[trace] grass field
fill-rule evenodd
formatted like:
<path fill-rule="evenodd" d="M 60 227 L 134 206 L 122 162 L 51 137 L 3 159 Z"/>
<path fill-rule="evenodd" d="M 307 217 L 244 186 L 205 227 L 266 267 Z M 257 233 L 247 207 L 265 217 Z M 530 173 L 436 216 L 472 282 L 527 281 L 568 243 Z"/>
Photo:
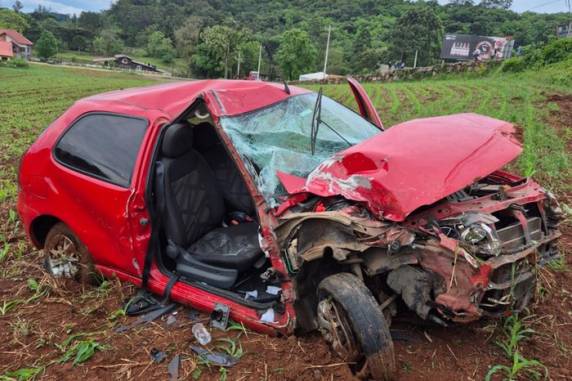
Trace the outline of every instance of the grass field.
<path fill-rule="evenodd" d="M 22 69 L 0 68 L 0 202 L 13 201 L 16 191 L 15 177 L 16 161 L 24 151 L 44 128 L 75 101 L 89 95 L 112 90 L 150 84 L 156 81 L 132 74 L 111 73 L 89 70 L 51 67 L 43 65 L 33 65 L 28 69 Z"/>
<path fill-rule="evenodd" d="M 160 70 L 172 73 L 173 71 L 180 72 L 186 72 L 186 66 L 184 60 L 180 58 L 175 58 L 171 64 L 164 63 L 161 59 L 145 56 L 143 49 L 128 49 L 125 53 L 136 61 L 144 63 L 149 63 L 156 66 Z M 99 57 L 87 52 L 63 51 L 58 53 L 55 57 L 58 60 L 83 64 L 93 64 L 95 58 L 99 58 Z"/>
<path fill-rule="evenodd" d="M 564 186 L 569 175 L 570 153 L 566 151 L 566 140 L 547 124 L 549 112 L 558 110 L 558 105 L 549 99 L 551 94 L 572 92 L 571 80 L 561 81 L 550 72 L 535 72 L 517 75 L 495 75 L 484 77 L 465 78 L 457 76 L 445 79 L 381 84 L 367 83 L 364 87 L 378 110 L 385 125 L 389 126 L 415 118 L 466 112 L 474 112 L 512 122 L 522 129 L 524 140 L 524 153 L 519 157 L 518 168 L 525 176 L 540 175 L 545 182 L 558 189 Z M 343 103 L 356 107 L 346 84 L 324 86 L 325 94 Z M 572 77 L 572 67 L 568 67 L 568 75 Z M 572 131 L 559 131 L 569 136 Z M 311 86 L 316 91 L 319 86 Z"/>
<path fill-rule="evenodd" d="M 40 254 L 32 249 L 25 238 L 15 212 L 17 166 L 19 157 L 48 124 L 79 98 L 104 91 L 151 84 L 158 81 L 136 75 L 42 65 L 33 65 L 27 69 L 0 68 L 0 217 L 3 222 L 0 232 L 0 381 L 46 377 L 50 379 L 122 379 L 141 378 L 166 379 L 166 364 L 153 364 L 148 357 L 152 347 L 185 355 L 181 370 L 183 376 L 208 380 L 263 379 L 314 380 L 347 379 L 351 376 L 346 366 L 333 356 L 319 337 L 272 339 L 237 327 L 224 335 L 216 348 L 237 354 L 244 352 L 240 364 L 228 371 L 204 365 L 189 353 L 190 325 L 167 329 L 161 322 L 121 335 L 113 334 L 113 327 L 128 321 L 121 308 L 124 300 L 134 289 L 111 280 L 97 288 L 70 293 L 60 289 L 40 270 Z M 570 202 L 570 151 L 572 111 L 572 65 L 563 65 L 542 71 L 517 75 L 493 75 L 485 77 L 455 77 L 422 81 L 364 85 L 387 127 L 412 118 L 461 112 L 476 112 L 511 121 L 518 125 L 524 144 L 524 151 L 514 168 L 526 175 L 535 176 Z M 523 365 L 517 354 L 539 359 L 543 365 L 530 365 L 541 373 L 544 365 L 555 380 L 571 377 L 572 332 L 572 278 L 564 260 L 551 271 L 543 274 L 538 303 L 523 322 L 508 321 L 503 325 L 497 322 L 483 321 L 468 327 L 432 328 L 407 326 L 406 331 L 418 338 L 409 342 L 395 342 L 401 380 L 481 380 L 492 366 Z M 326 94 L 350 106 L 356 107 L 347 85 L 328 85 L 323 88 Z M 571 251 L 572 241 L 565 238 L 563 252 Z M 521 346 L 520 341 L 533 343 Z"/>

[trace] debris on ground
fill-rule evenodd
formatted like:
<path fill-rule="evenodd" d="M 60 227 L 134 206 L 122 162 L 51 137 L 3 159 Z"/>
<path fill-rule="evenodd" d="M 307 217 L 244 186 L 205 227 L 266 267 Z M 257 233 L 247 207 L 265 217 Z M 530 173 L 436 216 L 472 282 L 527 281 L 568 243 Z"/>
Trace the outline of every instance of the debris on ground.
<path fill-rule="evenodd" d="M 142 315 L 137 318 L 137 320 L 130 324 L 125 326 L 125 325 L 117 327 L 115 330 L 116 333 L 124 333 L 132 329 L 141 325 L 149 323 L 166 314 L 169 313 L 175 309 L 177 305 L 173 303 Z"/>
<path fill-rule="evenodd" d="M 225 353 L 213 351 L 210 351 L 204 348 L 195 345 L 191 345 L 190 348 L 202 359 L 210 363 L 218 366 L 227 367 L 232 367 L 238 363 L 238 359 Z"/>
<path fill-rule="evenodd" d="M 211 335 L 202 323 L 197 323 L 192 326 L 192 331 L 193 335 L 198 342 L 202 345 L 206 345 L 210 343 L 211 341 Z"/>
<path fill-rule="evenodd" d="M 179 370 L 181 359 L 180 355 L 178 354 L 173 357 L 173 358 L 168 365 L 168 367 L 169 381 L 174 381 L 178 380 L 179 376 Z"/>
<path fill-rule="evenodd" d="M 161 351 L 156 348 L 152 348 L 150 352 L 151 359 L 156 363 L 160 363 L 164 361 L 166 359 L 167 355 L 165 352 Z"/>

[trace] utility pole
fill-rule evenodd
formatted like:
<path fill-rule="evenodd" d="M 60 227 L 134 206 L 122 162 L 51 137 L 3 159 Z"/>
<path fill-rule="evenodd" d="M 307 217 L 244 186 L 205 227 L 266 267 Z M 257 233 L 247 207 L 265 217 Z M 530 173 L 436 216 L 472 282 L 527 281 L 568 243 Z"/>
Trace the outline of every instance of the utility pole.
<path fill-rule="evenodd" d="M 331 24 L 328 28 L 327 44 L 326 47 L 325 58 L 323 71 L 324 75 L 325 76 L 327 72 L 327 66 L 329 51 L 330 40 L 331 34 Z"/>
<path fill-rule="evenodd" d="M 569 13 L 569 21 L 568 28 L 567 37 L 572 37 L 572 0 L 565 0 L 566 4 L 567 2 Z"/>
<path fill-rule="evenodd" d="M 416 68 L 418 55 L 418 50 L 416 50 L 415 53 L 414 59 L 414 63 L 413 68 Z"/>
<path fill-rule="evenodd" d="M 262 44 L 260 44 L 259 53 L 258 63 L 257 72 L 257 80 L 260 80 L 261 61 L 262 51 Z"/>
<path fill-rule="evenodd" d="M 237 78 L 240 79 L 240 69 L 241 59 L 240 50 L 238 51 L 237 66 Z"/>
<path fill-rule="evenodd" d="M 224 78 L 227 79 L 228 77 L 228 58 L 230 50 L 230 43 L 228 43 L 227 46 L 227 51 L 225 56 L 224 71 Z"/>

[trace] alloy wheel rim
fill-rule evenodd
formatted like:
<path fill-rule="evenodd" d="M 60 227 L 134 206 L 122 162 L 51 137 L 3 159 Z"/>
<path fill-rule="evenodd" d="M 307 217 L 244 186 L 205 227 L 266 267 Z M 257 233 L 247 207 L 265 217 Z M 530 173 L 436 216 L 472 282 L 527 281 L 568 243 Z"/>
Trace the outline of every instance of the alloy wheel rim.
<path fill-rule="evenodd" d="M 55 238 L 55 243 L 52 247 L 48 249 L 47 263 L 50 273 L 57 278 L 74 278 L 78 275 L 80 267 L 80 254 L 75 243 L 67 236 L 62 234 Z"/>
<path fill-rule="evenodd" d="M 325 339 L 336 353 L 345 361 L 354 361 L 359 357 L 359 353 L 354 336 L 349 323 L 343 310 L 331 297 L 321 300 L 318 304 L 317 313 L 317 317 L 319 329 Z"/>

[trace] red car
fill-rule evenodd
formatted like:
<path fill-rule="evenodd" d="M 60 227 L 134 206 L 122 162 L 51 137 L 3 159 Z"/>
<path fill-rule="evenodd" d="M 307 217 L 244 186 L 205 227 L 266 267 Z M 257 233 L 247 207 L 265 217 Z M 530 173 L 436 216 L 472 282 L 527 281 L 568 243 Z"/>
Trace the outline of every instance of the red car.
<path fill-rule="evenodd" d="M 229 308 L 231 318 L 255 330 L 272 334 L 320 330 L 335 352 L 359 374 L 388 379 L 394 375 L 395 363 L 389 325 L 397 309 L 409 309 L 421 318 L 443 325 L 468 322 L 487 316 L 500 316 L 525 307 L 534 293 L 537 266 L 558 255 L 555 243 L 561 212 L 554 197 L 535 182 L 500 170 L 522 152 L 509 123 L 472 113 L 412 120 L 385 130 L 376 111 L 362 87 L 350 77 L 349 82 L 359 107 L 360 115 L 321 94 L 299 88 L 263 82 L 214 80 L 173 83 L 107 93 L 80 100 L 49 126 L 23 156 L 20 169 L 18 210 L 31 241 L 45 252 L 45 266 L 54 276 L 86 279 L 94 271 L 119 278 L 206 312 L 221 304 Z"/>

